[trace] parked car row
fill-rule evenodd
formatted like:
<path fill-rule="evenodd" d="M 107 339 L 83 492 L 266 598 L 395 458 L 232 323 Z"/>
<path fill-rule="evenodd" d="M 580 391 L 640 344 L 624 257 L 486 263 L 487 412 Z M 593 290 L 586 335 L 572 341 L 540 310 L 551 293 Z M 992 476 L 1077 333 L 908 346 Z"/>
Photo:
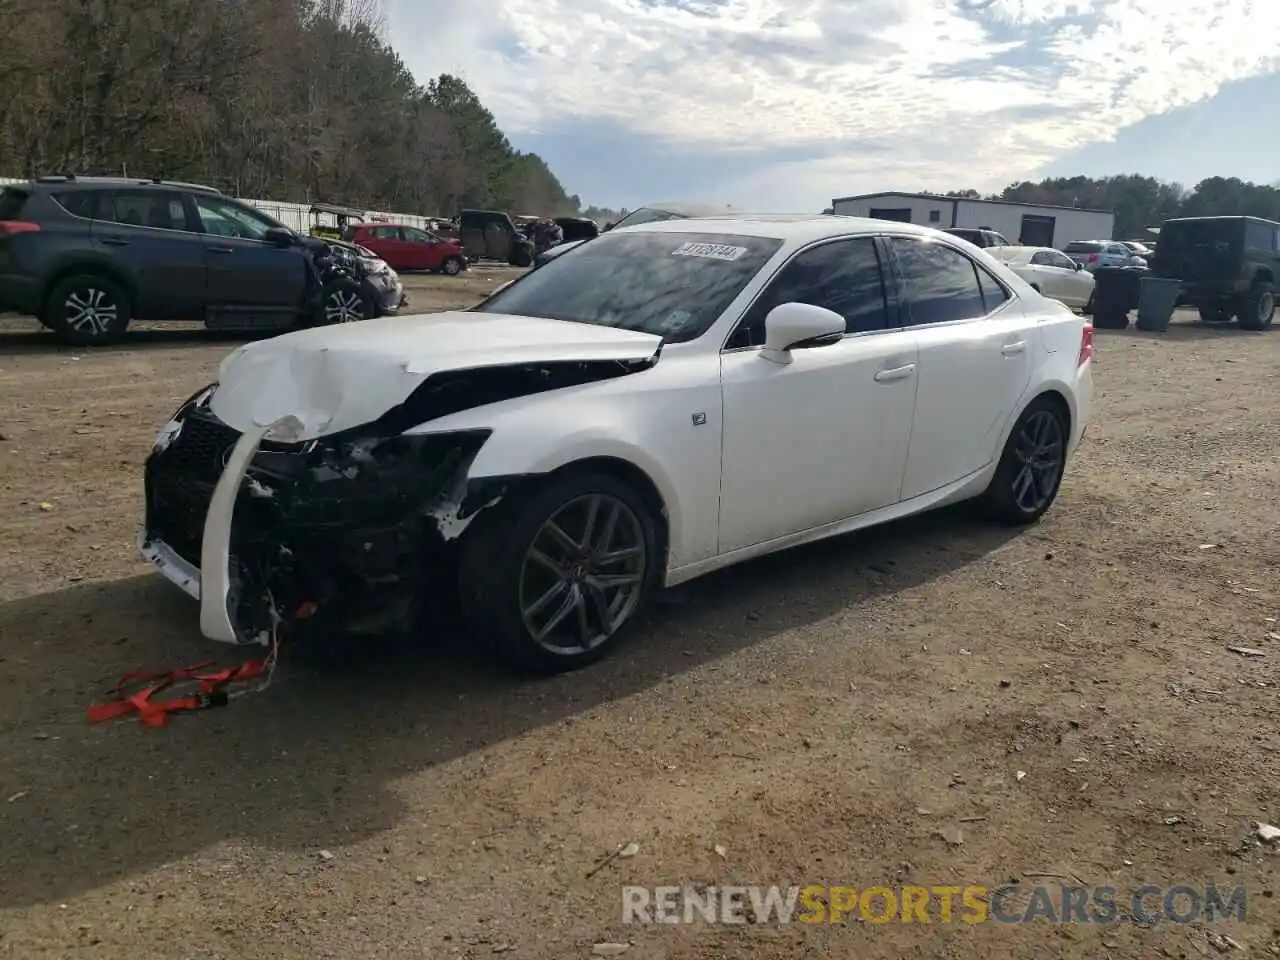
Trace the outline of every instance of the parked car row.
<path fill-rule="evenodd" d="M 403 287 L 395 271 L 368 248 L 300 235 L 253 207 L 207 186 L 169 181 L 51 175 L 6 188 L 0 195 L 0 309 L 33 315 L 65 341 L 77 345 L 104 345 L 119 341 L 133 320 L 201 320 L 210 329 L 258 332 L 355 321 L 397 311 L 405 302 Z"/>

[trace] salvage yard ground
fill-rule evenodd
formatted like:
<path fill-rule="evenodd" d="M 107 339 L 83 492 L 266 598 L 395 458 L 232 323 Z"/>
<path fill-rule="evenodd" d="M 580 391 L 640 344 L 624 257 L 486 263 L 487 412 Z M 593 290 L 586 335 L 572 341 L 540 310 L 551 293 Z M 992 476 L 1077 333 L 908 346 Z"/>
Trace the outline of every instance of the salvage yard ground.
<path fill-rule="evenodd" d="M 292 656 L 271 691 L 151 732 L 129 722 L 88 729 L 82 712 L 125 669 L 182 665 L 225 651 L 200 640 L 194 607 L 135 558 L 142 462 L 156 429 L 178 402 L 208 380 L 233 341 L 179 331 L 145 332 L 118 349 L 73 352 L 36 333 L 0 333 L 0 937 L 0 957 L 24 960 L 527 958 L 588 958 L 595 943 L 631 943 L 624 960 L 770 960 L 774 958 L 1201 958 L 1234 939 L 1253 957 L 1280 953 L 1273 855 L 1255 844 L 1253 822 L 1280 818 L 1278 674 L 1280 429 L 1275 402 L 1280 336 L 1205 329 L 1180 320 L 1167 334 L 1098 334 L 1096 417 L 1057 504 L 1040 526 L 1014 534 L 982 526 L 957 509 L 763 560 L 696 582 L 665 598 L 631 643 L 597 667 L 553 680 L 521 683 L 492 672 L 446 629 L 417 645 L 393 641 L 353 664 Z M 1248 921 L 1221 926 L 875 925 L 645 928 L 620 924 L 622 884 L 996 885 L 1041 874 L 1129 891 L 1146 882 L 1247 889 Z M 474 303 L 486 270 L 467 280 L 409 278 L 415 307 Z M 605 854 L 632 840 L 639 850 L 588 875 Z"/>

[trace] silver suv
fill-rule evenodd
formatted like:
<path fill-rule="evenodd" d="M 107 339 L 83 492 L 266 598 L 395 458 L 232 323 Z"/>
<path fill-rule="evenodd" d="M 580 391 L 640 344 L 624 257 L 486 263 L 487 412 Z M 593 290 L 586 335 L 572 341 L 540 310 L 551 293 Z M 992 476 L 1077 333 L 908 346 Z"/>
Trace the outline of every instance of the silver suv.
<path fill-rule="evenodd" d="M 1091 272 L 1099 267 L 1132 267 L 1145 268 L 1148 261 L 1134 253 L 1123 243 L 1116 241 L 1071 241 L 1062 251 L 1086 270 Z"/>

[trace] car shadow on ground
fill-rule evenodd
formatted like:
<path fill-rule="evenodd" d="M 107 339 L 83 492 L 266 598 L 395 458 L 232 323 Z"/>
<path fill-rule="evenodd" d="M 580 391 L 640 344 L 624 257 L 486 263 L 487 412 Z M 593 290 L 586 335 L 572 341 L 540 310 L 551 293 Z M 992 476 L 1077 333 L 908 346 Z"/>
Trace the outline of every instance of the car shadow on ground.
<path fill-rule="evenodd" d="M 82 713 L 126 670 L 186 665 L 228 649 L 201 643 L 191 602 L 153 574 L 30 597 L 0 605 L 0 636 L 5 638 L 0 679 L 0 832 L 4 847 L 0 908 L 61 900 L 227 841 L 241 840 L 293 852 L 367 839 L 397 824 L 406 812 L 393 787 L 397 779 L 642 691 L 693 668 L 879 597 L 894 595 L 977 561 L 1013 538 L 1018 531 L 977 522 L 960 506 L 786 552 L 699 579 L 659 598 L 646 622 L 613 656 L 583 671 L 548 679 L 512 678 L 478 656 L 455 628 L 410 641 L 380 641 L 339 669 L 323 659 L 285 654 L 275 686 L 221 710 L 175 717 L 165 729 L 144 729 L 133 719 L 89 728 Z M 870 633 L 849 635 L 851 643 L 876 643 Z"/>
<path fill-rule="evenodd" d="M 1141 340 L 1157 340 L 1171 342 L 1190 342 L 1197 341 L 1257 337 L 1263 332 L 1242 330 L 1234 323 L 1217 324 L 1198 321 L 1181 321 L 1175 320 L 1163 331 L 1151 331 L 1139 329 L 1132 323 L 1126 329 L 1109 329 L 1095 327 L 1095 335 L 1101 337 L 1114 337 Z"/>
<path fill-rule="evenodd" d="M 51 332 L 43 329 L 27 331 L 0 330 L 0 354 L 40 354 L 59 353 L 78 356 L 92 356 L 142 348 L 164 348 L 189 344 L 222 344 L 231 345 L 251 338 L 245 331 L 224 331 L 210 330 L 194 324 L 183 327 L 129 329 L 119 344 L 107 347 L 81 347 L 68 345 L 62 342 Z M 252 338 L 264 339 L 285 331 L 264 331 Z"/>

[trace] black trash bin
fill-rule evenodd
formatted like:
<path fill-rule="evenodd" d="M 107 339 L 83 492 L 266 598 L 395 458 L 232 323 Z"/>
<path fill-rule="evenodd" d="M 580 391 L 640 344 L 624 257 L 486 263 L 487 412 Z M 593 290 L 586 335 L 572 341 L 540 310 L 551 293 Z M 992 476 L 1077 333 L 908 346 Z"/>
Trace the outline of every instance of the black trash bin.
<path fill-rule="evenodd" d="M 1129 323 L 1129 313 L 1139 305 L 1143 271 L 1120 267 L 1098 267 L 1093 272 L 1095 283 L 1093 298 L 1094 303 L 1092 321 L 1094 326 L 1101 329 L 1125 329 Z"/>

